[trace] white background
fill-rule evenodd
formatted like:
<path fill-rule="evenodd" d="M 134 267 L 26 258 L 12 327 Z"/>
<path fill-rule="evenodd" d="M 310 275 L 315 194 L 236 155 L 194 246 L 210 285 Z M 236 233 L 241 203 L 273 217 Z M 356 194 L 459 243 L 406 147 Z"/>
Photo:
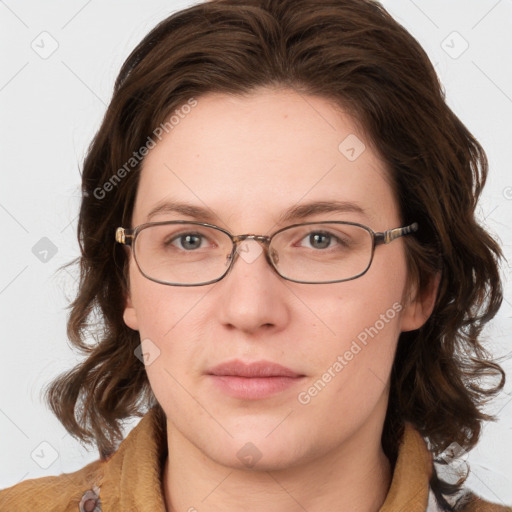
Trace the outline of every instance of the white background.
<path fill-rule="evenodd" d="M 80 194 L 80 168 L 87 146 L 98 128 L 110 98 L 116 74 L 131 50 L 150 29 L 169 14 L 194 3 L 189 1 L 70 1 L 0 0 L 0 42 L 3 49 L 0 68 L 1 156 L 0 217 L 1 226 L 0 309 L 2 331 L 0 389 L 0 489 L 25 479 L 73 471 L 98 458 L 95 451 L 88 452 L 68 435 L 41 401 L 41 390 L 52 378 L 78 361 L 68 345 L 65 330 L 67 300 L 73 297 L 76 276 L 72 270 L 56 273 L 57 268 L 79 255 L 75 232 Z M 509 225 L 512 213 L 512 0 L 387 0 L 383 5 L 417 38 L 430 55 L 445 87 L 449 104 L 484 146 L 490 159 L 490 177 L 478 211 L 482 222 L 500 241 L 507 257 L 511 260 L 512 231 Z M 485 426 L 480 445 L 468 456 L 473 471 L 467 483 L 490 501 L 512 504 L 512 360 L 504 364 L 511 382 L 488 411 L 499 412 L 499 422 Z M 510 266 L 504 264 L 505 302 L 487 334 L 494 354 L 501 355 L 512 349 L 512 297 L 510 285 Z M 46 236 L 58 252 L 48 252 L 48 262 L 41 262 L 31 249 Z M 30 45 L 43 52 L 58 44 L 56 51 L 44 60 Z"/>

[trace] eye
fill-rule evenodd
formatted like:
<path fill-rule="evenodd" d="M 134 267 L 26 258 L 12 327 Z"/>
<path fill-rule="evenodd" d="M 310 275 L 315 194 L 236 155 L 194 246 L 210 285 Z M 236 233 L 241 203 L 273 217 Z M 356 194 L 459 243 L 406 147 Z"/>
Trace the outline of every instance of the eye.
<path fill-rule="evenodd" d="M 166 245 L 170 245 L 177 246 L 179 249 L 183 249 L 187 251 L 193 250 L 201 248 L 204 237 L 203 235 L 196 233 L 184 233 L 169 239 L 166 243 Z"/>
<path fill-rule="evenodd" d="M 324 249 L 330 246 L 332 239 L 331 235 L 326 233 L 321 233 L 317 232 L 309 234 L 308 240 L 309 244 L 314 248 L 319 249 Z"/>
<path fill-rule="evenodd" d="M 300 245 L 305 245 L 314 249 L 319 249 L 317 250 L 326 249 L 332 247 L 336 245 L 341 246 L 346 246 L 347 244 L 337 236 L 331 233 L 324 231 L 315 231 L 306 235 L 301 241 Z"/>

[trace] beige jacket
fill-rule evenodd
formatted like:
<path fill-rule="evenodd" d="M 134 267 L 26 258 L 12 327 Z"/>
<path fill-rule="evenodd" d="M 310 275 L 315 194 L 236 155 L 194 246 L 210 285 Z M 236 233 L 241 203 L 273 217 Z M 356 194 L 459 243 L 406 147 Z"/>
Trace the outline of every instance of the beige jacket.
<path fill-rule="evenodd" d="M 157 425 L 154 412 L 150 411 L 130 433 L 108 461 L 96 461 L 73 473 L 24 481 L 0 492 L 0 512 L 166 512 L 161 482 L 162 470 L 167 451 L 165 435 Z M 388 495 L 379 512 L 425 512 L 437 509 L 431 498 L 429 504 L 429 481 L 432 469 L 432 459 L 424 440 L 409 423 L 405 430 Z M 467 512 L 512 512 L 512 508 L 491 504 L 474 497 L 463 510 Z"/>

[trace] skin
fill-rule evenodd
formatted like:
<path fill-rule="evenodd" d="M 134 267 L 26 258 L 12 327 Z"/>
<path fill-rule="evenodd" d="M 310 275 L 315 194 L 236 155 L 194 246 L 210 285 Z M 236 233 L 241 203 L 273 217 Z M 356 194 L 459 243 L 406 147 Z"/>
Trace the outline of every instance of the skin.
<path fill-rule="evenodd" d="M 157 346 L 161 354 L 146 368 L 151 386 L 166 414 L 169 451 L 162 482 L 168 510 L 230 511 L 235 510 L 274 512 L 335 510 L 374 511 L 383 503 L 391 481 L 391 468 L 380 444 L 387 404 L 389 379 L 399 332 L 420 328 L 431 313 L 436 287 L 420 295 L 408 282 L 403 239 L 398 239 L 389 245 L 377 247 L 371 268 L 363 277 L 342 283 L 311 285 L 290 282 L 278 277 L 262 255 L 250 263 L 239 257 L 226 278 L 212 285 L 184 288 L 162 285 L 143 278 L 132 258 L 130 264 L 130 291 L 124 314 L 125 323 Z M 198 104 L 145 158 L 133 214 L 132 227 L 147 221 L 148 212 L 162 201 L 179 201 L 206 208 L 218 218 L 210 220 L 234 234 L 268 234 L 284 226 L 277 221 L 285 209 L 311 201 L 350 200 L 366 211 L 320 213 L 298 221 L 339 220 L 359 222 L 379 231 L 402 226 L 398 206 L 379 155 L 369 145 L 355 161 L 349 161 L 337 148 L 350 133 L 366 141 L 354 121 L 324 98 L 299 95 L 293 91 L 261 89 L 245 98 L 214 94 L 198 97 Z M 236 358 L 245 361 L 267 360 L 277 362 L 305 376 L 298 385 L 261 400 L 241 400 L 222 393 L 204 373 L 212 366 Z M 403 308 L 307 405 L 300 404 L 296 396 L 318 380 L 366 327 L 371 326 L 397 302 Z M 246 467 L 236 453 L 250 441 L 262 455 L 253 468 Z M 180 220 L 209 221 L 169 212 L 156 215 L 151 221 Z"/>

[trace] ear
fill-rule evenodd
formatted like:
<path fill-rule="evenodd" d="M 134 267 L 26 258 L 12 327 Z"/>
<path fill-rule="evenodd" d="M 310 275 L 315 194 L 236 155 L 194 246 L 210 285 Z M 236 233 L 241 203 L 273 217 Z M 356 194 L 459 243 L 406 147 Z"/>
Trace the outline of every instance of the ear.
<path fill-rule="evenodd" d="M 132 329 L 138 331 L 139 329 L 137 316 L 135 307 L 134 306 L 130 294 L 128 293 L 125 303 L 125 307 L 123 315 L 123 319 L 126 325 Z"/>
<path fill-rule="evenodd" d="M 423 326 L 430 316 L 434 308 L 440 281 L 440 272 L 431 277 L 428 283 L 420 293 L 417 286 L 411 286 L 403 302 L 404 306 L 401 316 L 401 332 L 416 330 Z"/>

